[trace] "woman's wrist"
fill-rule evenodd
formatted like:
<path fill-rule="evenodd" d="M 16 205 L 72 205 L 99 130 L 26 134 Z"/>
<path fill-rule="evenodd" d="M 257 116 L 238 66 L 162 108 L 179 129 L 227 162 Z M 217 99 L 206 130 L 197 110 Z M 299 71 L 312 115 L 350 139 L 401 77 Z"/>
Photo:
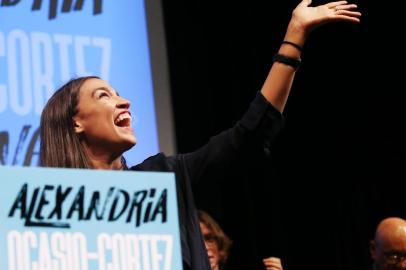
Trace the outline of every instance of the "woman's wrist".
<path fill-rule="evenodd" d="M 284 40 L 286 40 L 292 42 L 301 46 L 303 46 L 307 37 L 307 32 L 303 26 L 298 22 L 293 19 L 289 22 L 285 36 Z"/>

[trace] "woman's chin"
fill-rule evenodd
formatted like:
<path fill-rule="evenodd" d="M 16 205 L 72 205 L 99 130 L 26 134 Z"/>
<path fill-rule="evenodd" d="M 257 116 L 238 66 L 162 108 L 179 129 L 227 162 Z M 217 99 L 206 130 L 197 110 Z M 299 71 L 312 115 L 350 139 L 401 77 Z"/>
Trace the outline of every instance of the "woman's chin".
<path fill-rule="evenodd" d="M 137 142 L 135 136 L 133 140 L 128 140 L 126 143 L 126 145 L 128 148 L 126 151 L 130 149 L 135 146 Z"/>
<path fill-rule="evenodd" d="M 135 135 L 133 134 L 135 133 L 126 133 L 128 134 L 123 134 L 121 135 L 121 139 L 125 145 L 129 146 L 129 148 L 132 148 L 135 144 L 136 146 L 137 140 L 137 139 Z"/>
<path fill-rule="evenodd" d="M 118 151 L 117 150 L 121 153 L 123 153 L 129 150 L 136 145 L 136 141 L 137 142 L 135 137 L 131 138 L 122 138 L 119 143 L 115 142 L 116 148 L 115 146 L 116 150 L 114 151 Z"/>

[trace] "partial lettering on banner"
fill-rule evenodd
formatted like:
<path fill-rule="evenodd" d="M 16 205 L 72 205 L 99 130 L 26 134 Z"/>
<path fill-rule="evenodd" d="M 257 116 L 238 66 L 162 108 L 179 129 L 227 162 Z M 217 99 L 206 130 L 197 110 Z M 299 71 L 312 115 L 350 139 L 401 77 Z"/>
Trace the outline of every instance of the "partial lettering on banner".
<path fill-rule="evenodd" d="M 72 74 L 79 74 L 84 75 L 99 74 L 104 79 L 108 80 L 110 67 L 111 53 L 111 39 L 102 37 L 97 37 L 57 33 L 53 34 L 44 32 L 34 32 L 28 33 L 19 29 L 14 29 L 6 33 L 0 31 L 0 58 L 6 59 L 6 65 L 8 77 L 5 81 L 0 82 L 0 113 L 8 108 L 17 115 L 23 116 L 32 113 L 40 115 L 45 104 L 56 88 L 54 84 L 55 78 L 61 78 L 60 81 L 66 81 L 72 77 Z M 88 59 L 87 53 L 92 53 L 98 55 L 100 60 L 99 70 L 88 70 L 86 63 Z M 55 70 L 59 70 L 57 75 Z"/>
<path fill-rule="evenodd" d="M 145 269 L 156 270 L 169 270 L 172 264 L 173 248 L 173 236 L 165 234 L 114 234 L 100 233 L 95 241 L 96 246 L 96 250 L 90 250 L 88 246 L 88 239 L 84 234 L 79 232 L 73 233 L 70 232 L 66 233 L 59 232 L 51 233 L 44 232 L 36 233 L 29 231 L 20 232 L 15 230 L 9 232 L 7 236 L 8 260 L 9 263 L 8 270 L 21 270 L 25 269 L 38 270 L 66 270 L 70 269 L 81 270 L 85 270 L 89 269 L 90 265 L 94 265 L 100 270 L 110 270 L 114 269 L 131 270 Z"/>
<path fill-rule="evenodd" d="M 0 173 L 2 180 L 8 183 L 0 191 L 0 196 L 4 202 L 0 204 L 0 216 L 4 216 L 0 228 L 0 269 L 9 270 L 169 270 L 181 269 L 181 259 L 179 229 L 177 209 L 174 173 L 157 173 L 126 171 L 110 171 L 50 168 L 0 167 Z"/>

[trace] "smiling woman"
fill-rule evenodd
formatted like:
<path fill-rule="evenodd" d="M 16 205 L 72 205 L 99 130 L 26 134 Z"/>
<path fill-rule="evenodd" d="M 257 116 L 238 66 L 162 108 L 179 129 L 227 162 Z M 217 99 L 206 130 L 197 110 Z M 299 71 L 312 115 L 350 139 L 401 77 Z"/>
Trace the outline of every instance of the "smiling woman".
<path fill-rule="evenodd" d="M 82 85 L 79 95 L 79 102 L 77 108 L 77 112 L 73 118 L 75 132 L 81 139 L 81 143 L 93 167 L 101 169 L 118 169 L 122 167 L 121 160 L 121 155 L 135 145 L 136 141 L 131 125 L 130 102 L 119 96 L 117 92 L 106 82 L 97 78 L 89 78 Z"/>
<path fill-rule="evenodd" d="M 41 118 L 41 165 L 52 167 L 90 168 L 103 169 L 121 169 L 126 166 L 122 154 L 136 144 L 136 139 L 131 124 L 130 102 L 122 97 L 106 82 L 94 76 L 90 76 L 72 80 L 57 90 L 44 108 Z"/>
<path fill-rule="evenodd" d="M 355 10 L 356 5 L 341 1 L 310 8 L 311 0 L 304 0 L 294 10 L 285 35 L 285 42 L 281 45 L 274 63 L 265 82 L 246 113 L 236 125 L 214 137 L 205 145 L 195 152 L 167 157 L 163 152 L 151 157 L 139 164 L 128 169 L 138 171 L 174 172 L 176 181 L 182 251 L 183 269 L 210 270 L 210 265 L 200 230 L 192 190 L 192 186 L 203 180 L 210 172 L 220 175 L 227 174 L 237 162 L 244 161 L 254 153 L 260 155 L 272 148 L 274 139 L 284 125 L 282 115 L 298 65 L 302 48 L 310 30 L 328 22 L 344 21 L 357 23 L 361 14 Z M 69 81 L 52 96 L 45 107 L 41 119 L 41 162 L 42 166 L 103 169 L 127 169 L 122 154 L 135 145 L 136 139 L 131 127 L 130 102 L 122 97 L 106 82 L 97 77 L 85 77 Z M 336 13 L 337 8 L 340 12 Z"/>

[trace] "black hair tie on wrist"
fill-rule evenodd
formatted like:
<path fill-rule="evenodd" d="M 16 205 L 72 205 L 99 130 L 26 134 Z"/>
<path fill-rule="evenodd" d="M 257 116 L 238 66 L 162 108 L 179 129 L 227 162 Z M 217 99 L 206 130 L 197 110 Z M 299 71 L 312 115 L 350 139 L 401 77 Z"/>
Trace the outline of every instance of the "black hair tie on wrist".
<path fill-rule="evenodd" d="M 282 40 L 282 44 L 288 44 L 294 47 L 300 51 L 304 50 L 303 49 L 303 47 L 295 43 L 288 41 L 284 40 L 283 42 Z"/>
<path fill-rule="evenodd" d="M 301 59 L 300 58 L 298 59 L 286 56 L 287 55 L 279 54 L 275 54 L 274 58 L 273 56 L 273 61 L 279 62 L 290 66 L 294 68 L 294 69 L 298 69 L 301 63 Z"/>

